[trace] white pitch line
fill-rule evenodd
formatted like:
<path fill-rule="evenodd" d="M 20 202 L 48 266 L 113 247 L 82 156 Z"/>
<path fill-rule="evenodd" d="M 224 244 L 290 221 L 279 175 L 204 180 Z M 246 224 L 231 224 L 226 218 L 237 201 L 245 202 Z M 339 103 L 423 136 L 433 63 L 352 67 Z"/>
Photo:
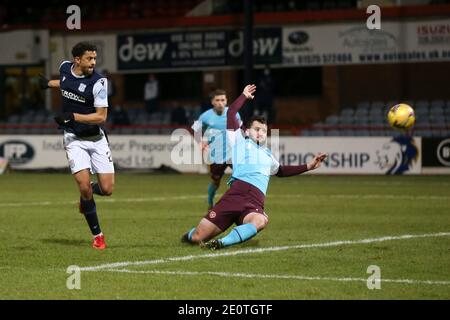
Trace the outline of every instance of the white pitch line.
<path fill-rule="evenodd" d="M 272 202 L 278 198 L 295 198 L 308 199 L 315 198 L 319 199 L 326 198 L 349 199 L 351 200 L 368 199 L 392 199 L 413 201 L 414 200 L 418 201 L 427 200 L 450 200 L 450 196 L 436 196 L 432 195 L 426 196 L 409 196 L 381 194 L 362 195 L 340 194 L 309 195 L 305 194 L 301 195 L 296 194 L 290 195 L 283 194 L 281 195 L 268 195 L 267 198 L 271 199 Z M 117 203 L 150 202 L 154 201 L 187 200 L 201 199 L 207 197 L 204 195 L 193 195 L 189 196 L 175 196 L 159 197 L 137 198 L 125 198 L 121 199 L 111 198 L 96 198 L 96 203 Z M 0 203 L 0 208 L 5 207 L 15 207 L 38 206 L 65 205 L 70 205 L 77 204 L 77 201 L 37 201 L 35 202 L 5 203 Z M 222 194 L 217 194 L 219 198 Z"/>
<path fill-rule="evenodd" d="M 326 277 L 294 275 L 261 274 L 236 273 L 220 272 L 216 272 L 174 271 L 148 270 L 142 271 L 138 270 L 120 269 L 105 269 L 104 271 L 121 273 L 144 274 L 180 275 L 181 276 L 213 276 L 237 278 L 268 279 L 290 279 L 297 280 L 320 281 L 357 282 L 362 282 L 367 283 L 368 279 L 364 278 L 357 278 L 347 277 L 343 278 L 333 277 Z M 450 281 L 442 280 L 424 280 L 402 279 L 387 279 L 381 278 L 379 283 L 393 283 L 416 284 L 439 285 L 450 285 Z"/>
<path fill-rule="evenodd" d="M 269 247 L 253 249 L 247 249 L 214 253 L 163 258 L 159 259 L 142 261 L 129 261 L 112 263 L 95 266 L 83 267 L 79 269 L 82 271 L 94 271 L 131 266 L 153 265 L 181 261 L 187 261 L 206 258 L 214 258 L 228 256 L 232 256 L 249 254 L 279 251 L 294 249 L 302 249 L 315 248 L 332 247 L 345 245 L 362 244 L 374 243 L 386 241 L 431 237 L 439 237 L 450 236 L 450 232 L 441 232 L 439 233 L 423 234 L 413 235 L 387 236 L 375 238 L 371 238 L 356 240 L 349 240 L 311 244 L 305 244 L 289 246 Z"/>
<path fill-rule="evenodd" d="M 386 199 L 409 200 L 450 200 L 450 196 L 440 196 L 432 195 L 426 196 L 422 195 L 412 196 L 399 195 L 385 194 L 366 194 L 362 195 L 354 194 L 326 194 L 320 195 L 314 194 L 316 195 L 288 194 L 283 194 L 281 195 L 274 195 L 268 197 L 279 198 L 328 198 L 349 199 L 353 200 L 354 199 L 358 200 L 359 199 Z"/>
<path fill-rule="evenodd" d="M 193 199 L 206 198 L 206 195 L 194 195 L 190 196 L 178 196 L 160 197 L 138 198 L 117 199 L 111 198 L 97 198 L 94 200 L 98 203 L 118 203 L 122 202 L 126 203 L 131 202 L 146 202 L 159 201 L 182 200 L 188 200 Z M 65 205 L 70 205 L 77 204 L 78 201 L 41 201 L 39 202 L 32 202 L 10 203 L 0 203 L 0 207 L 14 207 L 37 206 Z"/>

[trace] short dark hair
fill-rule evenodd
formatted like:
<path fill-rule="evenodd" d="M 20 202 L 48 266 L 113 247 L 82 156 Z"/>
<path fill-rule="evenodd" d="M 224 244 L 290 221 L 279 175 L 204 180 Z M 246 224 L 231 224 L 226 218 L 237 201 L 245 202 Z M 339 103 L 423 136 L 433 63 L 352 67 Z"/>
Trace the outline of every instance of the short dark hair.
<path fill-rule="evenodd" d="M 218 89 L 214 90 L 213 93 L 212 91 L 210 95 L 211 101 L 214 97 L 222 95 L 226 95 L 226 91 L 222 89 Z"/>
<path fill-rule="evenodd" d="M 88 42 L 79 42 L 81 43 L 77 43 L 72 49 L 72 55 L 74 58 L 83 56 L 83 54 L 87 51 L 97 51 L 97 47 L 93 44 Z"/>
<path fill-rule="evenodd" d="M 267 125 L 267 121 L 266 121 L 265 117 L 258 115 L 254 115 L 256 116 L 253 116 L 250 120 L 247 125 L 247 129 L 248 128 L 250 129 L 254 121 L 256 121 L 262 124 Z"/>

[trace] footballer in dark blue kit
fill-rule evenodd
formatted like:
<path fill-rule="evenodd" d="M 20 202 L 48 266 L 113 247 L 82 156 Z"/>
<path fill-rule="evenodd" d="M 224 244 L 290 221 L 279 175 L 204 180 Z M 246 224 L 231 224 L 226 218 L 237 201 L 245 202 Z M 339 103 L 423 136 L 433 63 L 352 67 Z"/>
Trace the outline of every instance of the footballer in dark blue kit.
<path fill-rule="evenodd" d="M 60 88 L 62 97 L 62 113 L 54 117 L 64 135 L 64 145 L 71 172 L 78 186 L 80 193 L 79 211 L 84 215 L 94 238 L 92 246 L 96 249 L 106 249 L 104 236 L 100 228 L 93 194 L 104 196 L 111 196 L 114 186 L 114 167 L 107 137 L 103 125 L 106 121 L 107 117 L 108 104 L 107 79 L 95 70 L 97 51 L 95 45 L 86 42 L 82 42 L 75 45 L 72 50 L 73 61 L 63 61 L 59 68 L 60 76 L 59 80 L 48 80 L 42 77 L 41 82 L 42 88 Z M 97 182 L 93 183 L 90 179 L 90 173 L 97 175 Z"/>

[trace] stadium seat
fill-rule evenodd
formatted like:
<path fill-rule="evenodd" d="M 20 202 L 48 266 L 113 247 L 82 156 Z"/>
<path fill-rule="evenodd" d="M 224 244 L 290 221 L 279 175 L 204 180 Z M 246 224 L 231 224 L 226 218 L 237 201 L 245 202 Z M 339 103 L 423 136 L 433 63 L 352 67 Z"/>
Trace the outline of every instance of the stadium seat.
<path fill-rule="evenodd" d="M 34 122 L 34 113 L 26 113 L 22 115 L 19 120 L 19 123 L 24 124 L 29 124 Z"/>
<path fill-rule="evenodd" d="M 415 136 L 426 137 L 432 137 L 432 131 L 428 130 L 416 130 L 414 133 Z"/>
<path fill-rule="evenodd" d="M 33 123 L 45 123 L 46 121 L 46 115 L 42 113 L 37 113 L 39 114 L 36 114 L 33 121 L 35 122 Z"/>
<path fill-rule="evenodd" d="M 450 125 L 450 113 L 446 113 L 445 116 L 447 124 Z"/>
<path fill-rule="evenodd" d="M 370 131 L 368 130 L 364 130 L 365 129 L 361 130 L 355 130 L 355 135 L 358 136 L 370 136 Z"/>
<path fill-rule="evenodd" d="M 416 124 L 419 125 L 425 126 L 429 126 L 430 120 L 429 116 L 428 115 L 424 115 L 422 116 L 416 116 Z"/>
<path fill-rule="evenodd" d="M 443 114 L 440 116 L 431 116 L 430 119 L 430 123 L 431 125 L 435 124 L 442 125 L 446 125 L 447 122 L 445 116 L 444 118 Z"/>
<path fill-rule="evenodd" d="M 311 136 L 325 136 L 324 130 L 320 129 L 313 129 L 309 132 L 311 132 Z"/>
<path fill-rule="evenodd" d="M 377 115 L 371 116 L 369 118 L 371 126 L 372 125 L 374 125 L 379 126 L 385 124 L 386 120 L 386 118 L 381 114 Z"/>
<path fill-rule="evenodd" d="M 308 129 L 304 129 L 300 131 L 299 135 L 302 136 L 311 136 L 311 131 Z"/>
<path fill-rule="evenodd" d="M 42 134 L 42 130 L 41 128 L 31 127 L 33 128 L 28 128 L 27 130 L 27 134 L 37 135 L 38 134 Z"/>
<path fill-rule="evenodd" d="M 344 129 L 346 130 L 341 130 L 340 133 L 341 136 L 354 136 L 355 134 L 354 135 L 354 130 L 350 129 Z"/>
<path fill-rule="evenodd" d="M 171 116 L 169 112 L 165 112 L 167 113 L 163 114 L 162 118 L 162 122 L 160 123 L 165 124 L 170 124 L 171 122 Z"/>
<path fill-rule="evenodd" d="M 369 111 L 369 108 L 364 107 L 360 107 L 356 109 L 354 114 L 355 116 L 362 115 L 368 115 Z"/>
<path fill-rule="evenodd" d="M 415 105 L 416 106 L 414 106 L 416 110 L 420 109 L 424 109 L 428 110 L 430 104 L 428 100 L 418 100 Z"/>
<path fill-rule="evenodd" d="M 147 134 L 147 129 L 145 128 L 135 128 L 134 134 Z"/>
<path fill-rule="evenodd" d="M 370 107 L 370 102 L 366 101 L 361 101 L 363 102 L 359 102 L 356 107 L 357 110 L 364 110 L 362 109 L 368 110 Z"/>
<path fill-rule="evenodd" d="M 340 136 L 340 131 L 335 129 L 331 130 L 326 130 L 325 133 L 326 136 Z"/>
<path fill-rule="evenodd" d="M 367 116 L 358 116 L 360 117 L 355 117 L 355 125 L 366 126 L 370 123 L 369 122 L 370 118 Z"/>
<path fill-rule="evenodd" d="M 11 115 L 8 119 L 8 121 L 7 122 L 12 124 L 16 123 L 19 123 L 20 118 L 19 115 Z"/>
<path fill-rule="evenodd" d="M 325 121 L 326 124 L 335 125 L 337 125 L 339 122 L 339 117 L 335 115 L 331 115 L 327 117 Z"/>
<path fill-rule="evenodd" d="M 429 105 L 427 104 L 419 104 L 415 109 L 415 111 L 416 115 L 421 116 L 427 116 L 429 112 Z"/>
<path fill-rule="evenodd" d="M 385 130 L 379 129 L 374 129 L 370 130 L 370 135 L 373 136 L 384 136 L 385 134 Z"/>
<path fill-rule="evenodd" d="M 375 101 L 371 103 L 370 108 L 372 110 L 380 110 L 380 111 L 384 110 L 384 109 L 386 105 L 383 101 Z"/>
<path fill-rule="evenodd" d="M 121 128 L 120 130 L 120 134 L 134 134 L 136 131 L 136 129 L 131 127 L 126 127 L 128 128 Z"/>
<path fill-rule="evenodd" d="M 376 108 L 378 109 L 371 109 L 369 113 L 369 117 L 372 118 L 383 118 L 385 117 L 384 110 L 380 108 Z"/>
<path fill-rule="evenodd" d="M 144 113 L 144 114 L 139 115 L 135 120 L 133 123 L 134 124 L 146 124 L 150 122 L 151 116 Z"/>
<path fill-rule="evenodd" d="M 339 124 L 344 125 L 350 125 L 354 124 L 354 117 L 352 116 L 341 116 L 339 120 Z"/>
<path fill-rule="evenodd" d="M 446 130 L 434 129 L 432 131 L 432 137 L 442 137 L 446 135 Z"/>
<path fill-rule="evenodd" d="M 354 114 L 354 109 L 350 108 L 343 108 L 340 113 L 342 117 L 343 116 L 351 116 L 351 118 Z"/>
<path fill-rule="evenodd" d="M 42 128 L 40 128 L 39 134 L 57 134 L 62 133 L 57 129 L 56 124 L 54 127 Z"/>
<path fill-rule="evenodd" d="M 54 120 L 54 116 L 52 115 L 47 115 L 44 121 L 44 122 L 48 124 L 53 123 L 51 124 L 55 123 Z"/>
<path fill-rule="evenodd" d="M 437 106 L 433 108 L 430 108 L 430 115 L 443 115 L 444 113 L 444 108 L 441 106 Z"/>
<path fill-rule="evenodd" d="M 445 105 L 445 102 L 442 100 L 435 100 L 431 101 L 431 106 L 430 104 L 431 111 L 435 109 L 443 109 Z"/>

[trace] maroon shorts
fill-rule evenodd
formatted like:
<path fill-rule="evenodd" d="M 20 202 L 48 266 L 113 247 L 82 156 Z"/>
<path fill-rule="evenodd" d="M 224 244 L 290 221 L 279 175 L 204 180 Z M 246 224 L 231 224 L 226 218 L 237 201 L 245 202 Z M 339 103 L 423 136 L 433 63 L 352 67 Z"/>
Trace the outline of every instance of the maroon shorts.
<path fill-rule="evenodd" d="M 212 179 L 215 180 L 220 180 L 223 176 L 227 167 L 231 167 L 232 169 L 232 165 L 227 163 L 221 164 L 212 163 L 209 167 L 210 174 Z"/>
<path fill-rule="evenodd" d="M 232 185 L 205 217 L 208 220 L 214 224 L 220 229 L 224 231 L 234 223 L 237 225 L 241 225 L 246 215 L 252 212 L 258 212 L 264 215 L 268 218 L 264 211 L 264 204 L 265 196 L 258 188 L 246 182 L 239 180 L 235 180 Z"/>

